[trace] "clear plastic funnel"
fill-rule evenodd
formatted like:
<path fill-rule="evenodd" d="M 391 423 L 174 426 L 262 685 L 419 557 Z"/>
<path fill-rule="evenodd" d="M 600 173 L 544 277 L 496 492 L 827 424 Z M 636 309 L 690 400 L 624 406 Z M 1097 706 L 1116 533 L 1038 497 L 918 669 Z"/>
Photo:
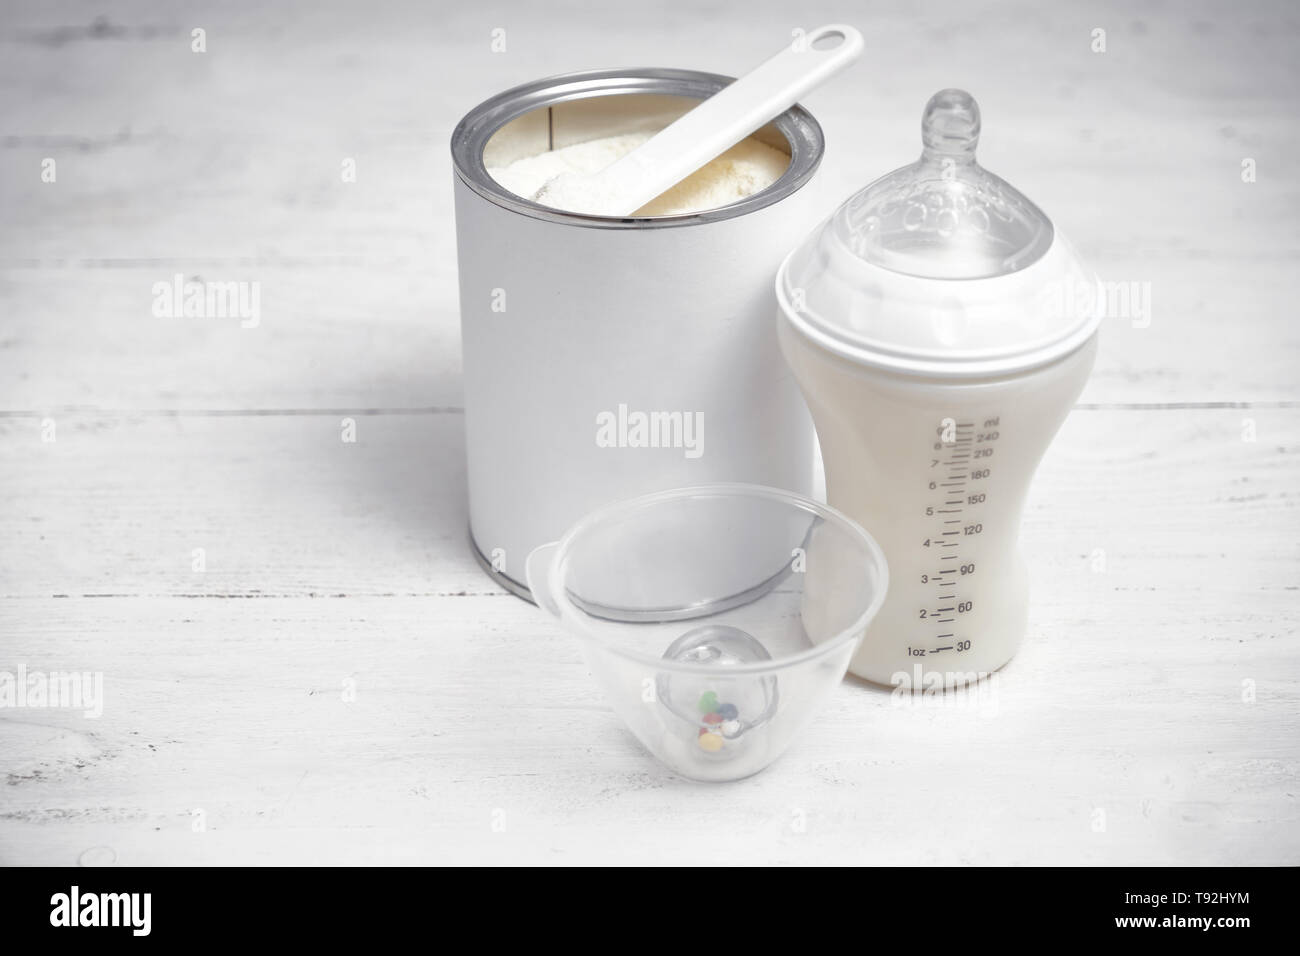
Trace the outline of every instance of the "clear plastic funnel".
<path fill-rule="evenodd" d="M 736 780 L 762 770 L 810 725 L 844 675 L 847 665 L 885 596 L 889 572 L 879 546 L 859 525 L 831 508 L 789 492 L 759 486 L 728 484 L 678 489 L 607 506 L 579 521 L 560 542 L 536 549 L 527 562 L 528 583 L 537 600 L 581 640 L 586 659 L 613 708 L 646 747 L 673 770 L 694 780 Z"/>

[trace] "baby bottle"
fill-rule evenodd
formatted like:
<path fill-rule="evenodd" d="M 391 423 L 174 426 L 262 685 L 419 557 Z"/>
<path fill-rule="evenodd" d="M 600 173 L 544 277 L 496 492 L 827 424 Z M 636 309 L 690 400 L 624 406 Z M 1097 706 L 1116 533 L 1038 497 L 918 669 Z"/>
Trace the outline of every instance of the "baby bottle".
<path fill-rule="evenodd" d="M 824 457 L 829 503 L 861 523 L 881 544 L 891 570 L 891 589 L 849 669 L 862 678 L 883 684 L 965 682 L 1005 665 L 1023 640 L 1027 622 L 1027 573 L 1016 543 L 1026 493 L 1037 464 L 1081 390 L 1093 364 L 1100 316 L 1095 279 L 1045 214 L 1017 190 L 975 162 L 981 120 L 974 98 L 961 90 L 944 90 L 932 97 L 923 114 L 921 159 L 879 179 L 851 197 L 786 258 L 777 275 L 780 344 L 811 410 Z"/>

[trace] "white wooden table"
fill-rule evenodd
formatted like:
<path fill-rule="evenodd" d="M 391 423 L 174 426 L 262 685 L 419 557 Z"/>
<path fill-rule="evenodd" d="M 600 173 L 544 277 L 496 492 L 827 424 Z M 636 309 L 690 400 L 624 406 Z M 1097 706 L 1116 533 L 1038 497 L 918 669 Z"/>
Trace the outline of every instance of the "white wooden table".
<path fill-rule="evenodd" d="M 0 39 L 0 670 L 102 672 L 103 717 L 62 709 L 0 708 L 0 863 L 601 863 L 1300 863 L 1298 590 L 1300 141 L 1300 23 L 1288 3 L 1180 3 L 1156 17 L 1109 4 L 1063 10 L 1028 2 L 977 12 L 971 4 L 872 3 L 850 18 L 869 34 L 867 61 L 807 101 L 827 129 L 826 207 L 869 179 L 915 158 L 921 105 L 941 86 L 967 86 L 984 108 L 983 162 L 1037 199 L 1107 278 L 1151 284 L 1151 321 L 1109 320 L 1096 373 L 1042 466 L 1023 529 L 1035 587 L 1030 637 L 983 707 L 893 706 L 886 692 L 846 682 L 818 731 L 758 778 L 722 788 L 686 783 L 663 770 L 616 725 L 566 637 L 535 608 L 493 587 L 467 550 L 449 132 L 462 113 L 489 94 L 534 77 L 577 68 L 647 64 L 742 72 L 798 27 L 849 15 L 844 5 L 747 4 L 667 7 L 502 3 L 116 4 L 105 22 L 96 3 L 7 4 Z M 154 317 L 151 287 L 174 276 L 261 282 L 262 322 Z M 205 29 L 207 53 L 191 52 L 191 29 Z M 342 419 L 356 420 L 356 443 L 340 441 Z M 1242 182 L 1242 160 L 1256 160 L 1257 181 Z M 506 53 L 490 50 L 495 28 L 505 29 Z"/>

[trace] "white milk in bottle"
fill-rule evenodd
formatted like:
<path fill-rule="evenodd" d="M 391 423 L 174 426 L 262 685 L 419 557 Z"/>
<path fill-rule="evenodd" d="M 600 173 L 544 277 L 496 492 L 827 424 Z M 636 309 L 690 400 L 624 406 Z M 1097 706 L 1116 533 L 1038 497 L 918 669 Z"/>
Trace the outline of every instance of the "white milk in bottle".
<path fill-rule="evenodd" d="M 961 90 L 944 90 L 931 99 L 924 114 L 922 159 L 875 182 L 849 199 L 787 258 L 777 277 L 781 343 L 814 418 L 825 462 L 828 502 L 861 523 L 881 544 L 890 568 L 890 592 L 849 669 L 860 677 L 883 684 L 959 684 L 1003 666 L 1015 653 L 1026 631 L 1028 600 L 1025 565 L 1016 545 L 1022 509 L 1036 465 L 1081 390 L 1093 364 L 1099 315 L 1095 282 L 1064 237 L 1032 202 L 974 161 L 980 125 L 976 102 Z"/>

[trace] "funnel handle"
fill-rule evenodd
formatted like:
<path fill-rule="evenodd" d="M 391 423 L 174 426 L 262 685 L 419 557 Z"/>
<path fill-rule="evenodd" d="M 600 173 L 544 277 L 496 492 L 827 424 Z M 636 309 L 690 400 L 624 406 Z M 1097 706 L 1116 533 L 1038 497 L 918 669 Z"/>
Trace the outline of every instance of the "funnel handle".
<path fill-rule="evenodd" d="M 555 617 L 559 619 L 560 613 L 551 591 L 551 573 L 554 556 L 559 546 L 559 542 L 551 542 L 539 546 L 532 550 L 525 562 L 525 580 L 535 603 Z"/>

